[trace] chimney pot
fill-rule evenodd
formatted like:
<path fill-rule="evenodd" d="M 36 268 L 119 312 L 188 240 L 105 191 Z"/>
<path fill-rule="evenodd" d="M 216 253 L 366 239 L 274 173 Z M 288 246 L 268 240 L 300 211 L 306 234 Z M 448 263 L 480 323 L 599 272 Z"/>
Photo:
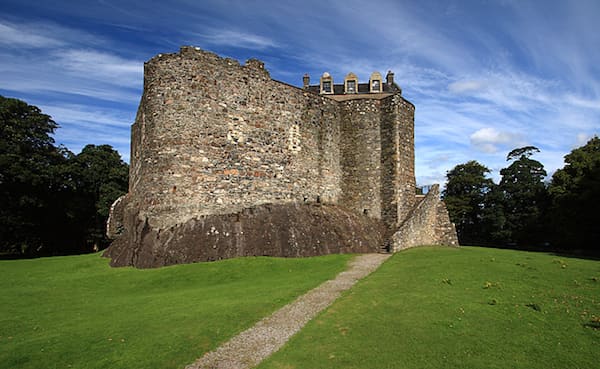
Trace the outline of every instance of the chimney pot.
<path fill-rule="evenodd" d="M 308 73 L 305 73 L 303 77 L 303 86 L 305 89 L 308 88 L 308 87 L 310 83 L 310 77 Z"/>

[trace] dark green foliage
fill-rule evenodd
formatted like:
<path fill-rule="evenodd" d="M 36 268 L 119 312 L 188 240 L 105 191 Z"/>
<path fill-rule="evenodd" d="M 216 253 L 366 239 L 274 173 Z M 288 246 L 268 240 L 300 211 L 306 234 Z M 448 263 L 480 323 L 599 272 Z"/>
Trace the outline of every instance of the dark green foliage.
<path fill-rule="evenodd" d="M 506 226 L 507 221 L 505 213 L 504 193 L 502 191 L 497 185 L 493 185 L 492 190 L 485 195 L 483 210 L 481 212 L 482 221 L 481 230 L 482 236 L 485 240 L 480 243 L 481 245 L 504 246 L 507 242 L 506 240 L 510 238 L 510 234 Z"/>
<path fill-rule="evenodd" d="M 52 193 L 62 189 L 57 169 L 66 161 L 65 151 L 54 146 L 54 141 L 50 136 L 58 126 L 48 115 L 42 114 L 37 107 L 29 105 L 22 101 L 0 96 L 0 253 L 24 253 L 39 252 L 47 247 L 52 235 L 51 229 L 55 225 L 57 218 L 52 216 L 51 211 L 54 204 Z"/>
<path fill-rule="evenodd" d="M 474 244 L 496 246 L 534 246 L 544 242 L 544 225 L 543 218 L 548 200 L 544 179 L 546 173 L 541 163 L 528 157 L 539 149 L 532 146 L 514 149 L 507 155 L 507 160 L 514 160 L 512 164 L 500 171 L 502 178 L 498 186 L 490 179 L 485 176 L 491 172 L 488 168 L 475 161 L 460 164 L 447 173 L 448 180 L 443 195 L 451 220 L 455 223 L 460 244 Z"/>
<path fill-rule="evenodd" d="M 466 163 L 458 165 L 447 173 L 447 182 L 446 187 L 442 194 L 448 210 L 451 221 L 455 224 L 460 244 L 486 244 L 486 235 L 482 231 L 484 221 L 482 215 L 485 204 L 486 196 L 495 186 L 492 180 L 485 176 L 491 172 L 488 168 L 475 161 L 470 161 Z"/>
<path fill-rule="evenodd" d="M 527 146 L 523 147 L 514 149 L 507 155 L 507 159 L 505 160 L 509 161 L 522 158 L 523 157 L 527 158 L 536 152 L 540 152 L 540 151 L 537 147 L 533 146 Z"/>
<path fill-rule="evenodd" d="M 600 208 L 600 138 L 594 136 L 587 144 L 574 150 L 569 154 L 565 156 L 565 167 L 556 171 L 553 176 L 549 191 L 552 201 L 550 216 L 554 238 L 554 242 L 561 247 L 570 249 L 581 248 L 596 254 L 600 253 L 598 246 L 600 239 L 600 228 L 597 221 L 597 213 Z"/>
<path fill-rule="evenodd" d="M 104 225 L 110 204 L 120 195 L 127 191 L 127 164 L 122 162 L 117 152 L 107 145 L 97 146 L 89 145 L 79 155 L 75 155 L 63 147 L 56 147 L 51 135 L 58 126 L 48 115 L 44 114 L 36 107 L 19 100 L 0 96 L 0 255 L 32 256 L 77 253 L 92 250 L 94 245 L 105 246 Z"/>
<path fill-rule="evenodd" d="M 489 171 L 486 167 L 474 161 L 458 165 L 447 174 L 448 181 L 443 195 L 451 218 L 456 225 L 459 241 L 463 244 L 476 244 L 506 247 L 557 249 L 563 251 L 583 252 L 587 254 L 600 254 L 600 228 L 597 224 L 597 211 L 600 207 L 600 138 L 594 137 L 585 146 L 575 149 L 565 157 L 565 167 L 556 171 L 549 186 L 544 183 L 546 172 L 542 163 L 529 157 L 540 150 L 532 145 L 512 150 L 507 156 L 507 160 L 513 162 L 506 168 L 500 170 L 501 180 L 497 186 L 485 176 Z"/>
<path fill-rule="evenodd" d="M 509 166 L 500 171 L 502 178 L 498 188 L 501 194 L 499 200 L 502 204 L 504 215 L 506 221 L 502 230 L 505 242 L 521 245 L 532 245 L 548 240 L 543 239 L 544 228 L 542 224 L 543 215 L 548 201 L 546 187 L 544 183 L 546 172 L 543 165 L 539 161 L 528 158 L 535 152 L 539 152 L 538 148 L 531 146 L 514 149 L 507 157 L 507 160 L 514 160 Z"/>
<path fill-rule="evenodd" d="M 80 229 L 85 231 L 85 242 L 90 249 L 106 247 L 108 241 L 105 235 L 105 224 L 109 214 L 110 207 L 116 198 L 127 192 L 128 182 L 128 165 L 122 161 L 118 152 L 108 145 L 87 145 L 82 152 L 71 159 L 68 164 L 68 171 L 70 175 L 70 184 L 74 193 L 74 201 L 80 202 L 74 206 L 79 212 L 78 218 L 83 220 Z"/>

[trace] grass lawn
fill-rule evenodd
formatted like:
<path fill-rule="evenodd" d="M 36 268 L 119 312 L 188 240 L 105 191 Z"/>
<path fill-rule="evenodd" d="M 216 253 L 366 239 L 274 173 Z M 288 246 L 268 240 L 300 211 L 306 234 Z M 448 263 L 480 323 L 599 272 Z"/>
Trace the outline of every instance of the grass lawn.
<path fill-rule="evenodd" d="M 0 262 L 0 368 L 80 368 L 84 369 L 103 368 L 181 368 L 306 291 L 333 277 L 344 269 L 351 255 L 338 255 L 300 259 L 260 258 L 244 258 L 208 263 L 175 266 L 149 270 L 139 270 L 131 268 L 109 268 L 107 259 L 96 254 L 90 255 Z"/>
<path fill-rule="evenodd" d="M 413 249 L 396 254 L 377 271 L 359 283 L 309 324 L 282 349 L 260 365 L 259 369 L 350 368 L 378 369 L 391 368 L 409 369 L 414 368 L 541 368 L 600 368 L 600 261 L 560 257 L 547 254 L 469 247 L 457 249 L 433 247 Z"/>

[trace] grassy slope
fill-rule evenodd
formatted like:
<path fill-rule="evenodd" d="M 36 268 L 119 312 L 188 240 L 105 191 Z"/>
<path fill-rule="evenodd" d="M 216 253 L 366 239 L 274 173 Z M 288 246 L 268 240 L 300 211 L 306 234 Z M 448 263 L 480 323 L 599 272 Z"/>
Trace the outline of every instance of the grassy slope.
<path fill-rule="evenodd" d="M 176 266 L 151 270 L 138 270 L 130 268 L 109 268 L 106 260 L 96 255 L 0 262 L 0 368 L 180 368 L 304 292 L 333 277 L 344 268 L 350 256 L 338 255 L 306 259 L 247 258 L 208 263 Z"/>
<path fill-rule="evenodd" d="M 405 369 L 416 368 L 597 368 L 600 361 L 600 330 L 588 327 L 600 314 L 600 262 L 560 257 L 538 253 L 465 247 L 460 249 L 440 248 L 423 248 L 410 250 L 397 254 L 373 274 L 361 282 L 316 319 L 312 321 L 280 351 L 261 365 L 260 369 L 325 368 L 401 368 Z"/>

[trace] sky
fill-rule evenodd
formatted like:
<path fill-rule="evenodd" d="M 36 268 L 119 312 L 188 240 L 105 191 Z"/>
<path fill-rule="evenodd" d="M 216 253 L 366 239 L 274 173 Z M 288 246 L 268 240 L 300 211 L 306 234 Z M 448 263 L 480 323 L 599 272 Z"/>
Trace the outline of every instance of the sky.
<path fill-rule="evenodd" d="M 416 106 L 415 118 L 416 176 L 418 185 L 443 184 L 447 170 L 473 159 L 493 170 L 491 176 L 498 182 L 500 169 L 507 166 L 506 154 L 514 148 L 532 144 L 541 150 L 533 158 L 543 163 L 549 174 L 564 166 L 563 156 L 600 133 L 600 0 L 552 0 L 376 1 L 355 0 L 333 1 L 251 1 L 181 0 L 154 2 L 143 0 L 0 0 L 0 95 L 17 98 L 39 107 L 60 125 L 53 138 L 76 154 L 87 144 L 109 144 L 119 151 L 125 161 L 129 161 L 130 126 L 133 122 L 143 89 L 143 63 L 158 53 L 176 53 L 181 45 L 191 45 L 242 61 L 255 57 L 263 61 L 272 78 L 301 87 L 303 74 L 308 72 L 315 82 L 325 70 L 339 83 L 349 71 L 358 75 L 360 82 L 366 82 L 373 71 L 385 72 L 392 70 L 405 98 Z"/>

